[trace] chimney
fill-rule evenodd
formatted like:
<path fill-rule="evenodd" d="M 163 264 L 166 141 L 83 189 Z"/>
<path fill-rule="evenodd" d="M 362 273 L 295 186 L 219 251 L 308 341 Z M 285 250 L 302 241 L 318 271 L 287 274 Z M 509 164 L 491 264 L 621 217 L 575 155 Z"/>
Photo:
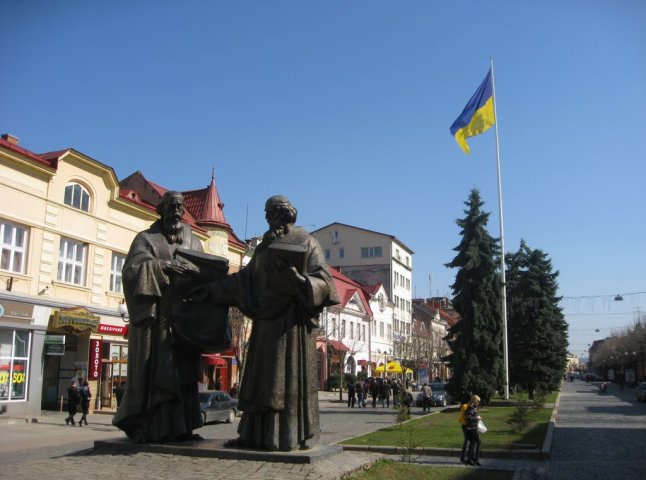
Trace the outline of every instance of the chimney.
<path fill-rule="evenodd" d="M 19 138 L 10 134 L 6 133 L 8 134 L 2 134 L 2 139 L 13 145 L 19 145 Z"/>

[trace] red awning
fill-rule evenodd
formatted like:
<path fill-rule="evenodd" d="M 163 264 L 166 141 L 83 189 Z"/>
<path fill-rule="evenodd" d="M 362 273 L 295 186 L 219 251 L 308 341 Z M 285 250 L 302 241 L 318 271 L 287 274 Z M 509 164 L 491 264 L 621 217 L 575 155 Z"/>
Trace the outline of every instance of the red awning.
<path fill-rule="evenodd" d="M 367 366 L 369 361 L 361 359 L 357 361 L 357 365 L 362 366 Z"/>
<path fill-rule="evenodd" d="M 226 367 L 227 363 L 226 359 L 220 356 L 216 355 L 202 355 L 202 359 L 203 359 L 205 365 L 214 365 L 220 367 Z"/>
<path fill-rule="evenodd" d="M 329 346 L 333 349 L 339 352 L 345 352 L 349 350 L 350 349 L 341 342 L 342 341 L 332 340 L 328 340 Z"/>

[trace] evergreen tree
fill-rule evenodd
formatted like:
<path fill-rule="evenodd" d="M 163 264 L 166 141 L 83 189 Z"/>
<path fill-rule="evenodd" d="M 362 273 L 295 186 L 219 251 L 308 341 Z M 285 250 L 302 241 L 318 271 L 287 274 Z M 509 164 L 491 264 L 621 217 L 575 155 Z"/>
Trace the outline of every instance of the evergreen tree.
<path fill-rule="evenodd" d="M 566 365 L 567 345 L 567 325 L 558 304 L 560 298 L 556 296 L 558 286 L 557 282 L 558 272 L 552 272 L 552 264 L 546 254 L 540 250 L 532 250 L 522 240 L 518 252 L 506 255 L 507 271 L 506 275 L 508 308 L 510 373 L 510 384 L 521 386 L 528 394 L 530 398 L 534 398 L 534 391 L 552 391 L 557 388 Z"/>
<path fill-rule="evenodd" d="M 447 388 L 454 398 L 460 398 L 467 394 L 478 394 L 486 404 L 496 391 L 502 389 L 503 377 L 502 332 L 501 305 L 501 286 L 496 259 L 499 251 L 497 240 L 490 236 L 486 229 L 489 213 L 481 211 L 482 203 L 478 189 L 473 189 L 467 202 L 466 217 L 455 221 L 461 229 L 462 240 L 456 249 L 457 255 L 446 267 L 458 269 L 453 286 L 453 306 L 462 319 L 449 329 L 446 339 L 452 351 L 446 358 L 452 368 L 452 375 Z"/>

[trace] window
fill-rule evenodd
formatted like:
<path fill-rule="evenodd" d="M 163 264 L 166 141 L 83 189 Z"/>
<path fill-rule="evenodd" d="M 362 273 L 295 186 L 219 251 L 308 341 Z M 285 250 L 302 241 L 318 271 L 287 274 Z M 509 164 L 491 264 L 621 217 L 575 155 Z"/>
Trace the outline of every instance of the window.
<path fill-rule="evenodd" d="M 341 325 L 341 333 L 340 337 L 343 338 L 345 338 L 346 330 L 346 320 L 342 320 Z"/>
<path fill-rule="evenodd" d="M 336 320 L 334 317 L 332 320 L 332 329 L 331 334 L 332 336 L 336 336 L 336 332 L 337 328 Z"/>
<path fill-rule="evenodd" d="M 20 273 L 25 273 L 25 262 L 28 234 L 27 229 L 1 220 L 0 225 L 0 244 L 1 252 L 0 269 Z"/>
<path fill-rule="evenodd" d="M 406 281 L 406 288 L 409 292 L 411 288 L 410 279 L 407 278 Z"/>
<path fill-rule="evenodd" d="M 331 254 L 330 249 L 325 249 L 324 251 L 325 261 L 330 260 L 331 256 Z"/>
<path fill-rule="evenodd" d="M 380 337 L 384 338 L 384 322 L 380 322 Z"/>
<path fill-rule="evenodd" d="M 77 183 L 71 183 L 66 186 L 65 190 L 64 201 L 65 204 L 84 211 L 89 211 L 89 194 L 82 186 Z"/>
<path fill-rule="evenodd" d="M 357 340 L 362 340 L 361 331 L 361 325 L 359 324 L 357 324 Z M 366 338 L 362 339 L 365 340 L 365 339 Z"/>
<path fill-rule="evenodd" d="M 344 248 L 340 248 L 339 251 L 339 258 L 344 258 Z"/>
<path fill-rule="evenodd" d="M 386 338 L 391 339 L 392 339 L 392 326 L 390 323 L 387 327 L 388 333 L 388 337 Z"/>
<path fill-rule="evenodd" d="M 122 293 L 123 290 L 122 285 L 122 271 L 125 260 L 125 256 L 117 253 L 113 253 L 112 258 L 111 266 L 110 283 L 110 291 L 117 293 Z"/>
<path fill-rule="evenodd" d="M 364 341 L 366 340 L 366 336 L 365 325 L 362 325 L 362 340 Z"/>
<path fill-rule="evenodd" d="M 364 258 L 381 257 L 382 255 L 382 247 L 361 247 L 361 257 Z"/>
<path fill-rule="evenodd" d="M 85 269 L 87 245 L 73 240 L 61 238 L 59 253 L 57 279 L 60 281 L 77 285 L 84 285 Z"/>
<path fill-rule="evenodd" d="M 31 333 L 27 331 L 0 328 L 0 401 L 25 401 L 26 397 L 29 368 L 29 356 L 31 337 Z"/>
<path fill-rule="evenodd" d="M 349 322 L 349 337 L 352 341 L 354 338 L 354 324 L 353 322 Z"/>

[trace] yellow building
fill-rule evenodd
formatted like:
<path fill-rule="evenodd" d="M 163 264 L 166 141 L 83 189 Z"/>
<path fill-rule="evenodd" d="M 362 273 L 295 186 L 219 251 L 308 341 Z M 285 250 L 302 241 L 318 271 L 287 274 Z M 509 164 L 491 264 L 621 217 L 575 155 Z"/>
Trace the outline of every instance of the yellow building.
<path fill-rule="evenodd" d="M 72 148 L 44 154 L 36 154 L 20 146 L 17 138 L 3 134 L 0 143 L 0 330 L 0 409 L 13 415 L 34 415 L 44 408 L 60 408 L 72 378 L 88 379 L 93 396 L 92 409 L 114 409 L 116 405 L 113 393 L 114 386 L 127 378 L 126 364 L 128 351 L 126 337 L 127 315 L 122 302 L 121 269 L 133 237 L 158 219 L 154 209 L 166 189 L 147 181 L 139 171 L 119 183 L 113 169 Z M 231 271 L 239 270 L 246 245 L 237 238 L 224 218 L 213 176 L 209 187 L 184 193 L 187 212 L 184 219 L 203 242 L 204 251 L 229 258 Z M 217 379 L 228 380 L 236 372 L 230 355 L 205 356 L 204 383 Z"/>

